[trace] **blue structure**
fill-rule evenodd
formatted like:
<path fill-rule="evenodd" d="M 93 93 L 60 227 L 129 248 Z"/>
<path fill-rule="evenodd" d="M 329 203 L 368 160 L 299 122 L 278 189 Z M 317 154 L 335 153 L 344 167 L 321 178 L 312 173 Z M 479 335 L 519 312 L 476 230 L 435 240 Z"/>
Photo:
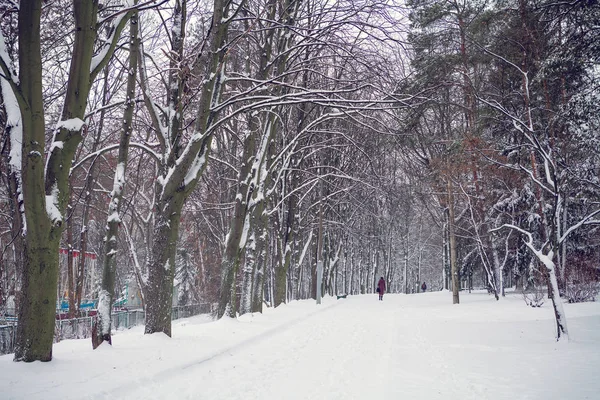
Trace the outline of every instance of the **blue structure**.
<path fill-rule="evenodd" d="M 79 306 L 80 311 L 81 310 L 88 310 L 97 309 L 98 300 L 89 300 L 85 299 L 87 300 L 82 300 L 82 301 Z M 69 309 L 68 299 L 62 299 L 60 305 L 61 306 L 56 309 L 62 312 L 67 312 Z"/>

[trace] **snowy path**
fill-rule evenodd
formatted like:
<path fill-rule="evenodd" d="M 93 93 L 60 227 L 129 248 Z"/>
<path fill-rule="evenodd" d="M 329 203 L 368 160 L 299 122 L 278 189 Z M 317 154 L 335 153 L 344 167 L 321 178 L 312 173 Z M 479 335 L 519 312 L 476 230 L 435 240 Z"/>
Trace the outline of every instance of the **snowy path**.
<path fill-rule="evenodd" d="M 164 395 L 171 387 L 174 399 L 263 399 L 274 397 L 285 399 L 396 399 L 405 398 L 478 400 L 483 399 L 538 399 L 539 393 L 528 394 L 530 386 L 526 378 L 536 380 L 543 386 L 545 374 L 557 374 L 543 365 L 527 366 L 527 354 L 521 354 L 522 349 L 476 343 L 473 339 L 462 340 L 461 325 L 451 324 L 446 331 L 440 324 L 444 317 L 461 319 L 461 309 L 446 304 L 436 308 L 421 296 L 387 296 L 383 302 L 376 301 L 376 296 L 360 296 L 338 301 L 335 305 L 294 321 L 277 330 L 242 343 L 212 358 L 155 377 L 152 382 L 142 381 L 129 391 L 110 392 L 106 398 L 124 398 L 165 399 Z M 469 320 L 463 321 L 466 337 L 477 336 L 477 328 Z M 550 388 L 546 398 L 565 398 Z M 509 364 L 514 371 L 502 370 Z M 526 362 L 519 367 L 523 356 Z M 510 324 L 501 328 L 510 330 Z"/>
<path fill-rule="evenodd" d="M 0 357 L 0 399 L 226 399 L 303 399 L 344 400 L 377 399 L 512 400 L 599 399 L 600 387 L 597 372 L 600 368 L 600 303 L 565 305 L 573 341 L 569 343 L 554 343 L 552 310 L 548 304 L 538 310 L 527 307 L 517 295 L 498 302 L 486 294 L 461 295 L 461 305 L 451 305 L 451 295 L 446 292 L 411 295 L 386 295 L 384 302 L 379 302 L 376 295 L 347 297 L 344 301 L 326 298 L 323 305 L 317 307 L 313 301 L 294 302 L 259 315 L 207 323 L 206 319 L 196 317 L 174 323 L 172 340 L 162 335 L 142 335 L 142 327 L 115 335 L 114 347 L 104 346 L 93 352 L 88 340 L 66 341 L 55 346 L 55 359 L 50 363 L 11 363 L 9 356 Z"/>

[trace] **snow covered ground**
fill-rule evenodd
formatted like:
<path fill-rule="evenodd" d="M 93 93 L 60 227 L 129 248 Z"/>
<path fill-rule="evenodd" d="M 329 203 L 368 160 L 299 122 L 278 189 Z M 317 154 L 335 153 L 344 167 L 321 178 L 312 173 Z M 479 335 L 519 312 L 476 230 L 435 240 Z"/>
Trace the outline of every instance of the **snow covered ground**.
<path fill-rule="evenodd" d="M 105 345 L 92 352 L 90 340 L 68 340 L 54 345 L 54 360 L 49 363 L 13 363 L 11 355 L 0 357 L 0 399 L 313 399 L 442 399 L 446 400 L 489 399 L 600 399 L 600 303 L 565 304 L 572 341 L 555 343 L 553 311 L 549 302 L 539 309 L 529 308 L 516 293 L 498 302 L 486 293 L 461 293 L 461 305 L 452 305 L 451 292 L 437 292 L 411 295 L 386 295 L 383 302 L 377 301 L 377 295 L 350 296 L 346 299 L 325 298 L 319 307 L 312 301 L 300 301 L 265 311 L 263 315 L 244 316 L 237 320 L 210 321 L 205 315 L 174 322 L 172 340 L 162 334 L 144 335 L 142 326 L 115 334 L 113 347 Z"/>

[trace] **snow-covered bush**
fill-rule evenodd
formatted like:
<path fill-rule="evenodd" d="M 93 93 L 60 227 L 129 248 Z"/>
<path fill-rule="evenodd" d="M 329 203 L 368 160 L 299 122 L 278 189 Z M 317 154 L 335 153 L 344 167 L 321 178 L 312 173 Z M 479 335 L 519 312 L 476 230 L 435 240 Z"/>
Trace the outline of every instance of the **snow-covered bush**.
<path fill-rule="evenodd" d="M 531 286 L 533 287 L 523 290 L 523 298 L 527 305 L 534 307 L 541 307 L 544 303 L 545 296 L 547 292 L 546 288 L 538 286 Z"/>
<path fill-rule="evenodd" d="M 600 282 L 594 281 L 580 282 L 582 281 L 573 281 L 573 283 L 568 284 L 565 291 L 565 295 L 569 303 L 577 303 L 590 301 L 594 301 L 600 292 Z"/>

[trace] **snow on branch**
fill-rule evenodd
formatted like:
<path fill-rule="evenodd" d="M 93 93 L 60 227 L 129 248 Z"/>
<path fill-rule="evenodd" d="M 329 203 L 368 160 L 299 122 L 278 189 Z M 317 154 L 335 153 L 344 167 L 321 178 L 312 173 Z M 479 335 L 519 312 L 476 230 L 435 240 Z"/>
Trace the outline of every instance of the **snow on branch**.
<path fill-rule="evenodd" d="M 198 178 L 200 172 L 206 164 L 206 150 L 201 153 L 203 154 L 198 154 L 192 163 L 184 179 L 184 185 L 187 186 L 193 181 Z"/>
<path fill-rule="evenodd" d="M 600 209 L 589 214 L 582 219 L 576 224 L 567 229 L 563 235 L 559 239 L 559 244 L 564 242 L 565 239 L 574 231 L 584 225 L 591 225 L 600 224 L 600 220 L 593 219 L 596 215 L 600 214 Z"/>
<path fill-rule="evenodd" d="M 142 267 L 139 262 L 137 255 L 136 249 L 136 245 L 131 237 L 127 224 L 123 224 L 123 229 L 126 235 L 127 243 L 129 244 L 130 252 L 133 262 L 136 277 L 142 289 L 141 292 L 142 297 L 147 286 L 148 280 L 148 276 L 146 272 Z"/>
<path fill-rule="evenodd" d="M 550 194 L 553 195 L 554 193 L 553 189 L 548 187 L 542 182 L 538 179 L 537 179 L 532 171 L 528 169 L 521 165 L 520 164 L 520 169 L 528 175 L 529 175 L 530 179 L 534 182 L 540 187 L 546 191 Z"/>
<path fill-rule="evenodd" d="M 21 171 L 21 157 L 23 137 L 23 132 L 22 117 L 16 96 L 11 85 L 7 80 L 0 78 L 0 90 L 4 103 L 4 107 L 6 111 L 6 127 L 10 129 L 10 141 L 11 145 L 10 150 L 9 161 L 12 171 Z"/>
<path fill-rule="evenodd" d="M 108 20 L 112 20 L 111 24 L 108 29 L 108 33 L 102 44 L 100 46 L 98 53 L 92 57 L 90 68 L 90 72 L 92 79 L 96 76 L 108 61 L 113 53 L 120 36 L 120 34 L 132 12 L 135 10 L 139 10 L 142 6 L 155 3 L 154 0 L 144 3 L 140 5 L 136 5 L 134 0 L 125 0 L 125 3 L 122 9 L 97 22 L 97 29 Z M 164 0 L 161 4 L 165 2 Z"/>
<path fill-rule="evenodd" d="M 9 134 L 10 145 L 9 162 L 10 171 L 13 173 L 16 179 L 18 200 L 19 204 L 19 211 L 22 221 L 23 235 L 27 230 L 27 225 L 23 202 L 22 160 L 23 130 L 22 116 L 12 83 L 3 78 L 0 78 L 0 93 L 2 97 L 6 114 L 6 130 Z"/>
<path fill-rule="evenodd" d="M 0 31 L 0 69 L 2 73 L 1 79 L 11 80 L 14 84 L 18 84 L 19 82 L 13 62 L 10 56 L 6 47 L 6 42 L 1 30 Z"/>
<path fill-rule="evenodd" d="M 46 211 L 49 218 L 51 222 L 54 226 L 60 226 L 63 220 L 63 216 L 59 210 L 59 200 L 58 200 L 60 192 L 56 184 L 52 187 L 51 194 L 46 195 Z"/>
<path fill-rule="evenodd" d="M 526 236 L 528 238 L 524 242 L 525 244 L 532 252 L 538 259 L 538 260 L 544 264 L 549 271 L 555 271 L 555 265 L 552 260 L 554 253 L 552 249 L 548 250 L 548 254 L 544 254 L 542 250 L 538 250 L 534 247 L 533 242 L 533 237 L 531 233 L 521 228 L 511 224 L 505 224 L 500 227 L 489 231 L 492 232 L 499 230 L 503 228 L 509 228 L 517 231 Z"/>
<path fill-rule="evenodd" d="M 72 166 L 70 174 L 75 170 L 80 167 L 88 161 L 96 158 L 105 153 L 115 150 L 119 148 L 120 144 L 113 144 L 89 154 Z M 160 157 L 156 152 L 146 145 L 139 143 L 130 143 L 129 146 L 132 147 L 139 148 L 143 150 L 158 162 L 160 162 Z"/>
<path fill-rule="evenodd" d="M 57 130 L 64 129 L 75 132 L 80 131 L 81 129 L 85 124 L 85 122 L 79 118 L 72 118 L 74 119 L 65 120 L 57 122 L 56 127 Z"/>

